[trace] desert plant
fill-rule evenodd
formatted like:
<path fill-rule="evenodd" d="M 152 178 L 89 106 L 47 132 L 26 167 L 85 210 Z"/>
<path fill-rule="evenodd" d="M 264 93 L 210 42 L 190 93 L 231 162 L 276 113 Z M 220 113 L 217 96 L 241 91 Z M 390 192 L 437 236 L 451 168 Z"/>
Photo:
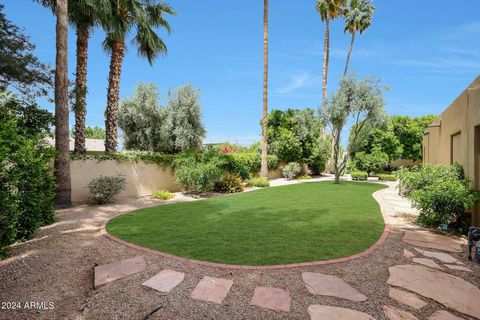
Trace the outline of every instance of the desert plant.
<path fill-rule="evenodd" d="M 153 197 L 156 199 L 163 200 L 167 200 L 171 199 L 175 197 L 175 194 L 172 193 L 166 190 L 159 190 L 153 194 Z"/>
<path fill-rule="evenodd" d="M 295 162 L 291 162 L 282 167 L 282 175 L 288 180 L 292 180 L 294 179 L 301 173 L 302 169 L 299 163 Z"/>
<path fill-rule="evenodd" d="M 352 180 L 362 181 L 366 181 L 368 177 L 368 173 L 359 171 L 356 171 L 351 173 Z"/>
<path fill-rule="evenodd" d="M 215 184 L 214 189 L 214 191 L 222 193 L 235 193 L 242 192 L 244 189 L 242 181 L 239 177 L 233 174 L 230 174 L 226 173 L 228 174 L 224 174 L 223 178 Z"/>
<path fill-rule="evenodd" d="M 105 176 L 101 175 L 100 177 L 94 179 L 90 182 L 88 186 L 90 193 L 90 200 L 97 204 L 103 204 L 108 203 L 114 201 L 116 196 L 122 192 L 126 187 L 126 181 L 124 177 L 120 175 L 114 176 Z"/>
<path fill-rule="evenodd" d="M 254 187 L 261 187 L 259 188 L 269 187 L 270 185 L 270 184 L 268 179 L 260 178 L 253 178 L 248 181 L 248 185 Z"/>

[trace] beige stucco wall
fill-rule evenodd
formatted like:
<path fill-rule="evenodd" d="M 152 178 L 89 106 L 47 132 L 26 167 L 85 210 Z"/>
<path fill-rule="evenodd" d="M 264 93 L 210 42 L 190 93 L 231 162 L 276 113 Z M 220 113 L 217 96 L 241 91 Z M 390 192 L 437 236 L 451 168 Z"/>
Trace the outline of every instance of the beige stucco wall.
<path fill-rule="evenodd" d="M 119 162 L 115 160 L 107 160 L 103 161 L 91 160 L 76 160 L 71 162 L 72 196 L 72 201 L 76 203 L 88 201 L 89 192 L 87 186 L 93 179 L 102 175 L 109 176 L 120 174 L 124 176 L 126 180 L 126 188 L 118 197 L 135 197 L 139 196 L 150 195 L 159 190 L 165 189 L 174 192 L 181 191 L 182 187 L 176 184 L 172 172 L 171 167 L 163 167 L 156 164 L 146 163 L 142 161 L 134 162 Z"/>
<path fill-rule="evenodd" d="M 119 198 L 144 196 L 150 195 L 159 190 L 165 189 L 172 192 L 182 191 L 183 189 L 180 185 L 176 184 L 171 166 L 162 166 L 141 161 L 135 162 L 119 162 L 115 160 L 107 160 L 103 161 L 93 160 L 75 160 L 71 162 L 72 198 L 72 202 L 77 203 L 83 203 L 88 201 L 89 194 L 88 185 L 93 179 L 102 175 L 107 176 L 111 176 L 120 174 L 124 176 L 126 180 L 126 189 L 119 196 Z M 269 178 L 277 178 L 281 176 L 280 168 L 269 172 Z"/>
<path fill-rule="evenodd" d="M 480 126 L 480 76 L 473 81 L 437 119 L 426 129 L 423 140 L 424 154 L 423 162 L 426 163 L 448 165 L 452 163 L 452 142 L 458 143 L 458 155 L 453 158 L 463 166 L 465 173 L 472 181 L 472 187 L 478 190 L 480 189 L 480 177 L 478 168 L 479 158 L 478 149 L 475 153 L 475 144 L 480 145 L 477 128 L 477 139 L 475 139 L 475 127 Z M 480 212 L 477 210 L 474 224 L 480 225 Z M 456 144 L 453 148 L 457 150 Z M 459 133 L 461 136 L 454 136 Z"/>

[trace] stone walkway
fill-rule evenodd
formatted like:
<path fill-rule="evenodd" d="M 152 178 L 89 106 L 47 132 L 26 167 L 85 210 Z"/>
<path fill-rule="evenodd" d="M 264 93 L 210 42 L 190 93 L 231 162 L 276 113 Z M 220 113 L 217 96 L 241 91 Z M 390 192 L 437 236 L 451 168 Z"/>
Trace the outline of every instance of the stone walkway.
<path fill-rule="evenodd" d="M 382 245 L 367 256 L 346 262 L 322 266 L 274 270 L 223 270 L 174 261 L 121 245 L 102 236 L 101 227 L 105 221 L 122 212 L 127 212 L 139 207 L 163 203 L 158 201 L 138 202 L 131 205 L 95 207 L 94 216 L 88 206 L 60 212 L 60 221 L 41 230 L 38 238 L 12 248 L 12 257 L 0 262 L 0 275 L 3 280 L 0 284 L 0 301 L 45 301 L 49 299 L 55 303 L 54 310 L 0 310 L 0 319 L 142 319 L 150 313 L 149 319 L 418 319 L 480 319 L 480 267 L 464 258 L 465 240 L 421 230 L 409 223 L 411 216 L 416 214 L 408 201 L 398 196 L 394 183 L 389 183 L 389 188 L 376 192 L 375 197 L 392 227 L 390 235 Z M 286 182 L 277 180 L 271 185 L 279 185 Z"/>

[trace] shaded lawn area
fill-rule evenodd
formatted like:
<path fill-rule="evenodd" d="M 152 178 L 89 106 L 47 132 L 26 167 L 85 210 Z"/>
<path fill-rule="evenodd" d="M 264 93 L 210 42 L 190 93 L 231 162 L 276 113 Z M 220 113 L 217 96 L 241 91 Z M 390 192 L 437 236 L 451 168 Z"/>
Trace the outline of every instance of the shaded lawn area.
<path fill-rule="evenodd" d="M 283 186 L 190 202 L 172 204 L 143 209 L 116 217 L 107 224 L 107 232 L 129 242 L 179 256 L 218 263 L 249 265 L 266 265 L 316 261 L 344 257 L 358 253 L 367 249 L 379 239 L 383 232 L 384 224 L 378 203 L 372 198 L 372 193 L 385 187 L 378 184 L 354 182 L 344 182 L 338 184 L 329 181 Z"/>

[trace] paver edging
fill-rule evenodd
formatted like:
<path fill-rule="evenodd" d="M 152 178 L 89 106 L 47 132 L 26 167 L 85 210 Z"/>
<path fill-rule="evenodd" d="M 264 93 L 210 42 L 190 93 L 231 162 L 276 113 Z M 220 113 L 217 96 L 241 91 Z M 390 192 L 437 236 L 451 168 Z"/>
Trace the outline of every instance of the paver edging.
<path fill-rule="evenodd" d="M 110 218 L 103 223 L 101 230 L 101 234 L 107 238 L 128 247 L 156 255 L 179 262 L 190 264 L 194 264 L 207 267 L 220 269 L 247 270 L 261 270 L 286 269 L 324 265 L 347 262 L 356 259 L 367 256 L 380 247 L 385 242 L 389 235 L 391 230 L 391 226 L 389 222 L 389 217 L 386 212 L 385 203 L 379 200 L 379 196 L 382 191 L 389 190 L 387 188 L 376 191 L 372 194 L 373 198 L 379 203 L 381 212 L 384 220 L 385 225 L 384 230 L 380 238 L 370 247 L 364 251 L 347 257 L 338 258 L 326 260 L 285 264 L 258 266 L 240 265 L 217 263 L 193 259 L 177 256 L 157 250 L 137 245 L 126 241 L 116 237 L 107 232 L 106 227 L 109 221 L 119 215 Z M 121 215 L 129 213 L 127 212 L 120 214 Z"/>

